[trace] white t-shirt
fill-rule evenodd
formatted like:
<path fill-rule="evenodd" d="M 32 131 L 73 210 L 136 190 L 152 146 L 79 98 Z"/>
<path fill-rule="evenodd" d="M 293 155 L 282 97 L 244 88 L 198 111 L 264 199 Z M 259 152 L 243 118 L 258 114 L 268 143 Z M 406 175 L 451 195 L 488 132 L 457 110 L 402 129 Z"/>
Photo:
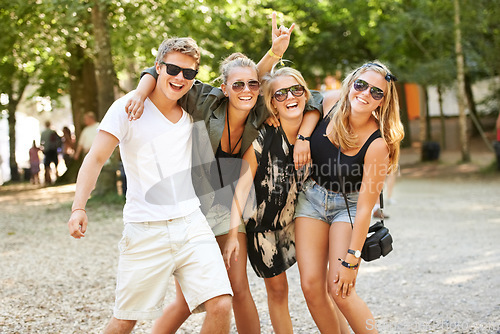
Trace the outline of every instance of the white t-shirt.
<path fill-rule="evenodd" d="M 96 137 L 99 125 L 99 122 L 94 123 L 94 124 L 86 126 L 82 131 L 80 135 L 79 143 L 82 147 L 85 154 L 89 151 L 92 145 L 94 138 Z"/>
<path fill-rule="evenodd" d="M 155 221 L 171 219 L 185 216 L 196 210 L 200 204 L 193 187 L 191 175 L 192 149 L 192 119 L 184 110 L 181 119 L 175 124 L 168 120 L 156 107 L 148 97 L 144 104 L 144 112 L 140 120 L 130 121 L 124 107 L 132 92 L 113 103 L 101 122 L 99 130 L 105 131 L 116 137 L 119 141 L 120 152 L 127 180 L 126 204 L 124 208 L 123 217 L 125 223 Z"/>

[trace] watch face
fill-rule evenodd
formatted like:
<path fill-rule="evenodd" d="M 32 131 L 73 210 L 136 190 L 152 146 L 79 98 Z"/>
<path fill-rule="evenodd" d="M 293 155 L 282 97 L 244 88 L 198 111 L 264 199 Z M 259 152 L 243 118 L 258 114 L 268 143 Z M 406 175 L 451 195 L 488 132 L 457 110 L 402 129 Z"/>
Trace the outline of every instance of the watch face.
<path fill-rule="evenodd" d="M 361 256 L 361 252 L 358 250 L 356 250 L 354 254 L 355 257 L 358 258 Z"/>

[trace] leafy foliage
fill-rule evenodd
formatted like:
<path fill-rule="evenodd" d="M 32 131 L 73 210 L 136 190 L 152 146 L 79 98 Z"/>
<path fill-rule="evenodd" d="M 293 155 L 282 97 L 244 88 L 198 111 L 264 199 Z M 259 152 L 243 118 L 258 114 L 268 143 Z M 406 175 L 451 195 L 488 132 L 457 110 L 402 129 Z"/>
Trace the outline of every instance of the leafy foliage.
<path fill-rule="evenodd" d="M 288 27 L 295 21 L 296 26 L 290 47 L 285 56 L 293 67 L 299 69 L 310 83 L 327 74 L 350 69 L 366 61 L 377 59 L 388 63 L 401 80 L 412 81 L 426 85 L 437 84 L 449 86 L 455 76 L 453 37 L 452 2 L 445 0 L 336 0 L 248 0 L 103 0 L 107 5 L 114 66 L 122 82 L 129 77 L 131 83 L 121 89 L 125 91 L 136 85 L 140 70 L 153 64 L 155 50 L 163 39 L 172 36 L 190 36 L 197 40 L 203 51 L 200 79 L 211 80 L 218 76 L 219 62 L 232 52 L 244 52 L 257 62 L 270 46 L 270 15 L 273 10 L 278 10 L 278 22 Z M 91 0 L 2 0 L 0 11 L 0 91 L 7 92 L 12 86 L 10 79 L 27 78 L 39 87 L 37 94 L 55 98 L 68 92 L 71 45 L 77 45 L 84 50 L 85 57 L 93 58 L 94 46 L 93 29 L 89 16 L 92 6 Z M 500 0 L 478 0 L 474 2 L 463 1 L 464 50 L 468 73 L 473 81 L 500 73 L 500 24 L 497 17 Z"/>

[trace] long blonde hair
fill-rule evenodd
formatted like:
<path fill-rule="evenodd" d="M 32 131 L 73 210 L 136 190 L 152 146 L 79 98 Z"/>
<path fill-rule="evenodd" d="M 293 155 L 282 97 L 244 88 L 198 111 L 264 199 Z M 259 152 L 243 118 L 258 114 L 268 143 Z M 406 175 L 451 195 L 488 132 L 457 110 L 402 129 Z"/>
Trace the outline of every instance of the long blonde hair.
<path fill-rule="evenodd" d="M 333 124 L 331 131 L 327 135 L 335 145 L 339 145 L 344 149 L 351 149 L 360 147 L 357 140 L 358 138 L 356 134 L 352 133 L 349 118 L 351 111 L 351 107 L 348 96 L 351 88 L 355 80 L 362 74 L 368 71 L 373 71 L 379 73 L 386 79 L 388 88 L 384 95 L 382 104 L 372 112 L 377 121 L 381 134 L 389 149 L 389 173 L 393 173 L 397 170 L 400 152 L 400 143 L 404 136 L 404 129 L 400 119 L 400 113 L 398 97 L 395 82 L 397 80 L 391 73 L 386 66 L 378 61 L 365 63 L 365 64 L 353 71 L 343 80 L 341 90 L 341 97 L 331 112 L 330 117 Z"/>

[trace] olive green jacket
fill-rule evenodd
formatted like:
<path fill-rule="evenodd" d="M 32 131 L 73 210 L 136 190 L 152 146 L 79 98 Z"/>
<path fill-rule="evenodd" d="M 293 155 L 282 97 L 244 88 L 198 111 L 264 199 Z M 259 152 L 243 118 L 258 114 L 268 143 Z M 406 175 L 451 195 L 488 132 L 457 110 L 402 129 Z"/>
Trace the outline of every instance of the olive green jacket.
<path fill-rule="evenodd" d="M 210 162 L 215 160 L 215 153 L 220 143 L 225 125 L 229 100 L 220 88 L 205 84 L 196 79 L 191 89 L 177 103 L 188 113 L 192 115 L 195 125 L 193 129 L 193 155 L 192 168 L 193 184 L 202 204 L 202 210 L 205 214 L 211 206 L 215 190 L 209 185 Z M 263 96 L 259 96 L 256 104 L 249 113 L 242 136 L 241 155 L 247 150 L 258 135 L 258 129 L 270 115 L 265 105 Z M 320 93 L 313 92 L 314 97 L 307 102 L 304 112 L 318 110 L 322 115 L 322 97 Z M 155 67 L 151 67 L 141 73 L 141 77 L 147 73 L 158 79 Z M 200 125 L 199 121 L 204 121 L 205 129 Z M 210 144 L 211 150 L 207 150 Z M 208 134 L 209 143 L 207 141 Z"/>

